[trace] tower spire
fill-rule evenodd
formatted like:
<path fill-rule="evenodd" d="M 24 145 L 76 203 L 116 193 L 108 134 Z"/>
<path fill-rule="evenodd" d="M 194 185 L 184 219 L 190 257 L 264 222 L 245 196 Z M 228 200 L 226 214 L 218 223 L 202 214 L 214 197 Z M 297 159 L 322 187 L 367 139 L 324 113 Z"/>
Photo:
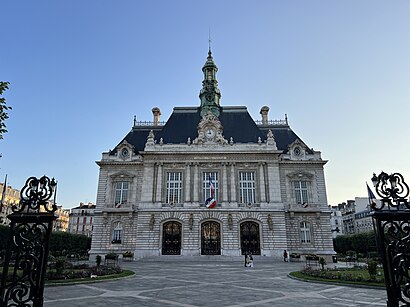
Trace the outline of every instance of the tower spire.
<path fill-rule="evenodd" d="M 218 88 L 218 82 L 216 78 L 216 74 L 218 70 L 218 68 L 213 59 L 211 49 L 211 45 L 210 30 L 209 33 L 209 47 L 208 56 L 206 61 L 202 69 L 204 76 L 202 83 L 202 88 L 200 92 L 199 97 L 201 101 L 201 116 L 205 117 L 210 111 L 214 116 L 219 117 L 220 111 L 220 102 L 221 94 Z"/>

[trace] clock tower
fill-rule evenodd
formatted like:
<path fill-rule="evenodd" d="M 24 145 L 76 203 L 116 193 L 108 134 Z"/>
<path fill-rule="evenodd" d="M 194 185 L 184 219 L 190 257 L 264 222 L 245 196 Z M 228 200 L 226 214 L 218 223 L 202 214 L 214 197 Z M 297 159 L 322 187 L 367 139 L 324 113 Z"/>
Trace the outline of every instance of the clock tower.
<path fill-rule="evenodd" d="M 201 101 L 201 117 L 205 117 L 210 111 L 214 116 L 219 117 L 220 113 L 220 102 L 221 94 L 218 88 L 218 82 L 216 78 L 216 73 L 218 69 L 213 59 L 211 50 L 209 50 L 207 60 L 202 69 L 204 76 L 202 83 L 202 88 L 200 92 L 199 97 Z"/>

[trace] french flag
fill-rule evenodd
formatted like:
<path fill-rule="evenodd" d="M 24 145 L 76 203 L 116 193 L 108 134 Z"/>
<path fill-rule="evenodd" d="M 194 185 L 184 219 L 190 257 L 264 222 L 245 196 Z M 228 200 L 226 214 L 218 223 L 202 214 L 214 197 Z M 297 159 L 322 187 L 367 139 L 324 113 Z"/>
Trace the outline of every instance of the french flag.
<path fill-rule="evenodd" d="M 210 189 L 211 196 L 212 198 L 215 194 L 215 187 L 212 179 L 210 175 L 209 177 L 209 181 Z"/>
<path fill-rule="evenodd" d="M 213 197 L 211 197 L 207 199 L 205 203 L 206 207 L 209 208 L 213 208 L 215 207 L 217 202 L 216 201 Z"/>

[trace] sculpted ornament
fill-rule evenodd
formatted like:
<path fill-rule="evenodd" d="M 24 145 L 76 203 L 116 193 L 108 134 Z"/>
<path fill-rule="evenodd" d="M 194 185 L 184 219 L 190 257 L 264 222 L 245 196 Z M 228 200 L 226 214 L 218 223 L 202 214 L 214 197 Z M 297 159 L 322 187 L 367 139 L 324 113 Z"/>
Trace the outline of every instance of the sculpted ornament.
<path fill-rule="evenodd" d="M 201 144 L 208 144 L 212 143 L 223 144 L 228 144 L 228 141 L 222 136 L 223 127 L 220 122 L 218 118 L 210 111 L 208 111 L 207 115 L 204 116 L 198 125 L 198 137 L 191 142 L 196 145 Z"/>

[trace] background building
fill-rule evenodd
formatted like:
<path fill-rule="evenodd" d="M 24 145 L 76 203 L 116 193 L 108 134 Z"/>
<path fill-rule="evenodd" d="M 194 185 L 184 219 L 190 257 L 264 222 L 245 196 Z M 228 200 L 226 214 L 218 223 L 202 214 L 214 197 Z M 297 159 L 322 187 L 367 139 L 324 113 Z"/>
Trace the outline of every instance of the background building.
<path fill-rule="evenodd" d="M 65 209 L 61 206 L 63 205 L 57 205 L 57 210 L 55 211 L 55 215 L 59 216 L 58 217 L 54 222 L 53 225 L 53 231 L 61 231 L 65 232 L 68 231 L 69 223 L 69 217 L 70 211 L 69 209 Z"/>
<path fill-rule="evenodd" d="M 8 225 L 10 221 L 7 217 L 8 215 L 12 213 L 11 208 L 13 204 L 18 204 L 20 199 L 20 190 L 12 188 L 11 186 L 7 186 L 6 189 L 5 198 L 3 202 L 2 199 L 3 195 L 4 183 L 0 183 L 0 200 L 3 204 L 3 207 L 1 208 L 0 215 L 0 225 Z"/>
<path fill-rule="evenodd" d="M 154 117 L 151 123 L 134 123 L 133 128 L 112 151 L 103 153 L 101 160 L 97 162 L 100 168 L 92 245 L 90 253 L 91 257 L 111 252 L 133 251 L 137 258 L 165 255 L 212 255 L 237 256 L 249 253 L 256 255 L 281 257 L 284 249 L 303 255 L 313 253 L 329 258 L 334 254 L 323 167 L 327 161 L 322 160 L 321 153 L 307 146 L 291 129 L 287 120 L 268 120 L 269 107 L 261 107 L 261 121 L 254 121 L 244 106 L 220 106 L 221 95 L 216 77 L 217 67 L 210 52 L 202 69 L 204 76 L 200 93 L 200 107 L 176 107 L 166 123 L 160 122 L 160 108 L 151 109 Z"/>
<path fill-rule="evenodd" d="M 80 202 L 79 206 L 71 209 L 71 212 L 69 218 L 69 231 L 70 233 L 86 235 L 91 238 L 93 229 L 93 222 L 95 206 L 92 202 L 86 203 Z"/>
<path fill-rule="evenodd" d="M 340 204 L 331 207 L 332 212 L 331 219 L 332 229 L 335 229 L 336 226 L 339 226 L 339 232 L 333 232 L 333 239 L 338 235 L 352 234 L 364 232 L 373 231 L 373 223 L 371 215 L 370 217 L 369 201 L 368 197 L 355 197 L 355 200 L 349 200 Z M 377 204 L 380 200 L 376 200 Z"/>

